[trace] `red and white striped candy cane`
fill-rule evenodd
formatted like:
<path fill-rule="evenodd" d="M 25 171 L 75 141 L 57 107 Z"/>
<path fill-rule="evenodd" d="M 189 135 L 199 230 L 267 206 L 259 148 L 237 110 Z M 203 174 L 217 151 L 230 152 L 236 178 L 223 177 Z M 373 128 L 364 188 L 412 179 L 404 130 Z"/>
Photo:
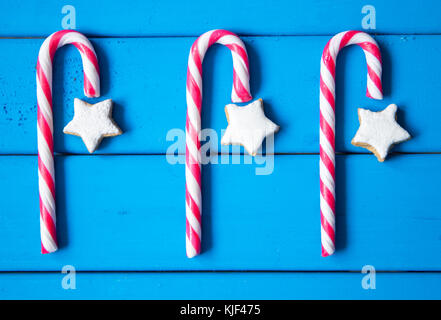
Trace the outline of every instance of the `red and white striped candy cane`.
<path fill-rule="evenodd" d="M 383 99 L 381 78 L 382 70 L 381 55 L 378 45 L 374 39 L 366 33 L 358 31 L 346 31 L 338 34 L 329 40 L 324 49 L 321 60 L 320 81 L 320 196 L 321 230 L 322 256 L 326 257 L 333 254 L 335 250 L 335 135 L 335 69 L 337 56 L 340 50 L 344 47 L 353 44 L 359 45 L 364 51 L 367 63 L 367 96 L 374 99 Z"/>
<path fill-rule="evenodd" d="M 186 132 L 186 251 L 189 258 L 193 257 L 199 254 L 201 249 L 201 213 L 202 203 L 201 188 L 200 143 L 201 121 L 202 93 L 202 62 L 208 48 L 215 43 L 223 44 L 231 50 L 233 61 L 233 86 L 231 98 L 233 102 L 246 102 L 252 99 L 249 86 L 249 63 L 246 49 L 243 43 L 237 35 L 225 30 L 212 30 L 201 35 L 194 43 L 191 48 L 188 61 L 186 91 L 187 109 Z"/>
<path fill-rule="evenodd" d="M 55 201 L 55 182 L 53 136 L 52 86 L 52 65 L 54 56 L 57 49 L 67 44 L 72 44 L 79 50 L 82 59 L 84 75 L 84 92 L 87 97 L 99 97 L 100 93 L 100 87 L 99 70 L 97 57 L 92 45 L 85 36 L 78 32 L 69 30 L 63 30 L 54 33 L 45 40 L 40 48 L 37 65 L 36 79 L 37 85 L 37 95 L 38 109 L 37 113 L 38 147 L 38 169 L 40 201 L 40 226 L 42 253 L 48 253 L 57 251 Z"/>

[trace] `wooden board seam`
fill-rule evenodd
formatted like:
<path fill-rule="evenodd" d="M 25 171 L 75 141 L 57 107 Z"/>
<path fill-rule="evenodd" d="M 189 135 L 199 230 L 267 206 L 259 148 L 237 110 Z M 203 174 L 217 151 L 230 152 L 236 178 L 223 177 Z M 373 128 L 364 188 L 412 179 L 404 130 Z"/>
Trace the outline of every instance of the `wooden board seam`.
<path fill-rule="evenodd" d="M 289 274 L 306 273 L 324 273 L 328 274 L 341 273 L 354 273 L 359 274 L 362 270 L 268 270 L 262 269 L 264 270 L 255 269 L 257 270 L 75 270 L 76 273 L 88 274 L 105 273 L 143 273 L 147 274 L 154 273 L 163 274 L 167 273 L 169 274 L 180 273 L 184 274 L 189 273 L 265 273 L 285 273 Z M 61 272 L 61 270 L 14 270 L 10 271 L 1 269 L 0 274 L 30 274 L 34 273 L 43 274 L 57 274 Z M 441 274 L 441 270 L 375 270 L 376 273 L 391 274 L 418 273 L 416 274 L 431 273 Z"/>
<path fill-rule="evenodd" d="M 188 35 L 151 35 L 147 36 L 127 35 L 122 36 L 120 35 L 105 35 L 107 36 L 85 33 L 84 33 L 90 40 L 97 39 L 147 39 L 170 38 L 196 38 L 200 36 L 200 34 Z M 265 34 L 239 33 L 235 33 L 240 37 L 248 38 L 255 37 L 265 38 L 280 37 L 331 37 L 335 35 L 335 33 L 313 34 Z M 371 35 L 375 37 L 376 36 L 440 36 L 441 33 L 379 33 L 367 32 Z M 45 40 L 49 34 L 46 36 L 6 36 L 0 37 L 0 40 L 21 39 L 40 39 Z M 81 29 L 77 30 L 81 32 Z M 58 30 L 54 30 L 54 32 Z"/>

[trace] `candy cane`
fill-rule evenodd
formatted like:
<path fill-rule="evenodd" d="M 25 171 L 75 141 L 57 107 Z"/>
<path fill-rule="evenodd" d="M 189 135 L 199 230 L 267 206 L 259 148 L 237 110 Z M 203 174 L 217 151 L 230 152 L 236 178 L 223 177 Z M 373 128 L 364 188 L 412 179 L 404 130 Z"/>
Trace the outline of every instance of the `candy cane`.
<path fill-rule="evenodd" d="M 54 55 L 57 49 L 67 44 L 73 44 L 80 52 L 82 60 L 84 72 L 84 92 L 87 97 L 99 97 L 100 91 L 99 69 L 96 54 L 91 44 L 85 36 L 75 31 L 65 30 L 53 33 L 45 40 L 40 48 L 37 65 L 36 79 L 37 83 L 37 95 L 38 109 L 37 113 L 38 153 L 38 169 L 40 201 L 40 226 L 42 253 L 48 253 L 56 251 L 58 247 L 56 237 L 55 191 L 55 178 L 53 148 L 53 122 L 52 99 L 52 66 Z"/>
<path fill-rule="evenodd" d="M 339 52 L 343 47 L 353 44 L 359 45 L 364 51 L 367 63 L 367 96 L 374 99 L 383 99 L 381 77 L 382 72 L 381 55 L 378 45 L 373 38 L 364 32 L 356 31 L 346 31 L 338 34 L 329 40 L 324 49 L 321 60 L 320 83 L 320 196 L 321 230 L 322 256 L 326 257 L 334 253 L 335 249 L 335 134 L 335 73 L 336 59 Z"/>
<path fill-rule="evenodd" d="M 226 30 L 212 30 L 201 35 L 194 43 L 191 48 L 188 61 L 186 93 L 187 105 L 186 136 L 186 251 L 189 258 L 199 254 L 201 246 L 201 209 L 202 201 L 201 190 L 201 169 L 200 162 L 201 158 L 200 147 L 201 118 L 202 96 L 202 62 L 208 48 L 215 43 L 223 44 L 231 50 L 233 61 L 233 86 L 231 98 L 233 102 L 246 102 L 252 99 L 249 86 L 249 67 L 248 58 L 245 46 L 238 36 Z"/>

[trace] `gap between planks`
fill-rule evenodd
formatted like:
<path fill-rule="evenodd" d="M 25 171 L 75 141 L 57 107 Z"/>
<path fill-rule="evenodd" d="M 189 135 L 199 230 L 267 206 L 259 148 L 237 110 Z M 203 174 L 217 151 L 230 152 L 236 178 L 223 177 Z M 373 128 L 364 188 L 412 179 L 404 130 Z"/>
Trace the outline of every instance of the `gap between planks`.
<path fill-rule="evenodd" d="M 185 156 L 185 153 L 175 153 L 171 154 L 165 153 L 98 153 L 94 154 L 82 153 L 55 153 L 54 156 L 165 156 L 169 155 L 176 156 Z M 258 156 L 268 156 L 272 155 L 276 156 L 295 155 L 319 155 L 318 152 L 295 152 L 291 153 L 278 153 L 258 154 Z M 441 152 L 392 152 L 388 155 L 437 155 L 441 154 Z M 336 152 L 336 155 L 370 155 L 370 152 Z M 214 153 L 210 156 L 236 156 L 242 156 L 248 154 L 240 153 Z M 15 156 L 38 156 L 38 154 L 31 153 L 23 154 L 18 153 L 14 154 L 0 154 L 0 157 Z"/>
<path fill-rule="evenodd" d="M 158 38 L 196 38 L 200 36 L 200 34 L 190 35 L 127 35 L 123 36 L 119 35 L 107 35 L 105 36 L 86 33 L 85 34 L 88 38 L 103 39 L 112 39 L 131 38 L 135 39 L 137 38 L 141 39 Z M 256 34 L 236 33 L 240 37 L 326 37 L 331 37 L 336 34 Z M 440 36 L 441 33 L 383 33 L 379 32 L 377 33 L 369 33 L 370 35 L 375 36 Z M 49 34 L 46 36 L 6 36 L 0 37 L 0 40 L 19 39 L 25 40 L 34 39 L 46 39 Z"/>
<path fill-rule="evenodd" d="M 181 273 L 283 273 L 290 274 L 307 273 L 311 274 L 322 273 L 330 274 L 339 273 L 361 273 L 361 270 L 75 270 L 76 273 L 92 274 L 97 273 L 107 273 L 111 274 L 122 273 L 168 273 L 172 274 Z M 375 270 L 376 273 L 390 274 L 409 273 L 415 273 L 419 274 L 428 273 L 437 273 L 441 274 L 441 270 Z M 30 274 L 34 273 L 49 274 L 57 274 L 61 272 L 58 270 L 26 270 L 22 271 L 18 270 L 12 271 L 0 271 L 0 274 Z"/>

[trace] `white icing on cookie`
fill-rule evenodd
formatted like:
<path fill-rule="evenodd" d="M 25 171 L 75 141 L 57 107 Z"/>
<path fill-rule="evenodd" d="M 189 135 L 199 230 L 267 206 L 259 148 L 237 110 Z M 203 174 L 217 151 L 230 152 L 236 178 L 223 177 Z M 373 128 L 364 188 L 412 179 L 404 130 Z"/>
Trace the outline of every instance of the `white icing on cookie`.
<path fill-rule="evenodd" d="M 100 143 L 103 137 L 108 137 L 123 134 L 112 118 L 112 100 L 108 99 L 92 105 L 79 99 L 75 98 L 74 101 L 74 117 L 65 127 L 63 131 L 66 134 L 70 134 L 80 136 L 85 144 L 89 152 L 93 153 Z"/>
<path fill-rule="evenodd" d="M 221 142 L 224 145 L 232 144 L 244 146 L 248 153 L 255 156 L 265 137 L 269 135 L 273 134 L 279 130 L 279 126 L 275 124 L 265 116 L 263 108 L 263 103 L 262 99 L 259 99 L 243 107 L 232 104 L 227 105 L 225 108 L 226 115 L 229 123 Z"/>
<path fill-rule="evenodd" d="M 397 107 L 395 104 L 391 104 L 385 109 L 378 112 L 373 112 L 359 107 L 358 112 L 360 123 L 360 127 L 352 140 L 353 145 L 364 147 L 372 151 L 377 156 L 378 160 L 382 162 L 386 157 L 390 148 L 395 144 L 411 139 L 411 135 L 396 122 L 396 115 Z"/>

